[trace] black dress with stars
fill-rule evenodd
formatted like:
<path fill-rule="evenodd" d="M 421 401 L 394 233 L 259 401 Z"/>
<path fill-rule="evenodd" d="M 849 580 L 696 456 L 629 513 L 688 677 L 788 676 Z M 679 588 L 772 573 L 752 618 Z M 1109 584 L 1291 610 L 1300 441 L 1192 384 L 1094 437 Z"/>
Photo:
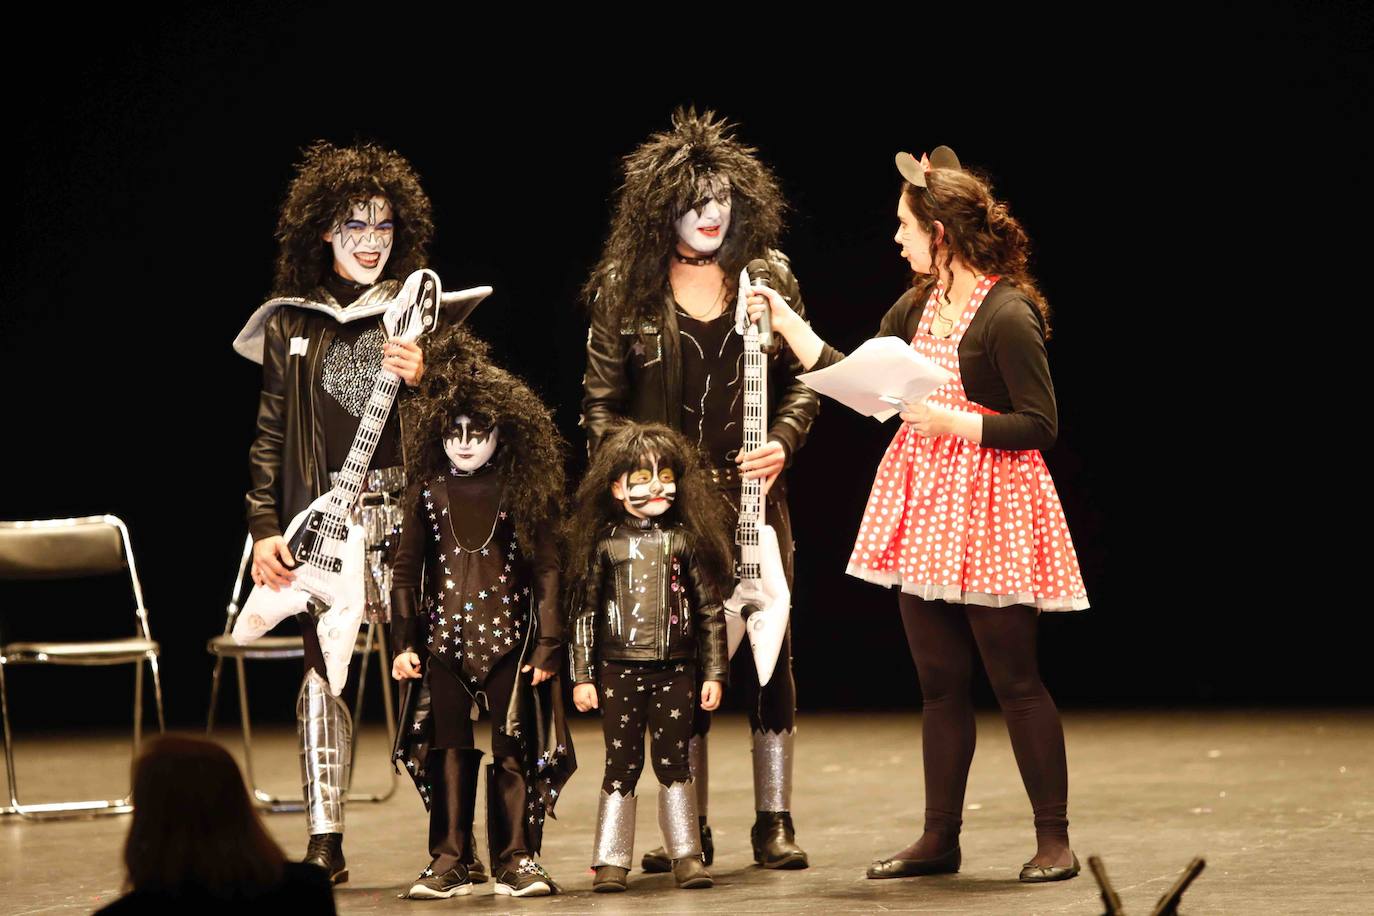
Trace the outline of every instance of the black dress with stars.
<path fill-rule="evenodd" d="M 526 665 L 558 671 L 562 646 L 557 545 L 552 531 L 539 532 L 530 557 L 517 539 L 514 519 L 503 506 L 501 477 L 491 464 L 472 475 L 422 481 L 413 487 L 395 566 L 393 600 L 404 592 L 420 596 L 395 604 L 394 652 L 415 651 L 424 659 L 424 679 L 409 683 L 394 756 L 411 775 L 428 807 L 431 790 L 424 768 L 429 749 L 453 743 L 435 738 L 459 728 L 470 737 L 458 744 L 471 747 L 471 723 L 477 705 L 491 710 L 492 750 L 495 757 L 517 757 L 523 762 L 527 785 L 537 805 L 530 838 L 537 851 L 539 825 L 576 767 L 557 678 L 532 688 L 529 674 L 518 673 Z"/>

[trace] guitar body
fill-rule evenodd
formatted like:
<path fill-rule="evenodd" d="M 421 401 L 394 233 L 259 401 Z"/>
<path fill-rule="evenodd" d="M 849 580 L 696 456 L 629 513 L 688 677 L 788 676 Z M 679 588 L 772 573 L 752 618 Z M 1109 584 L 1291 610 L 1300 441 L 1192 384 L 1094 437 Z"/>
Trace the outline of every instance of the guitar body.
<path fill-rule="evenodd" d="M 323 571 L 302 561 L 295 566 L 297 578 L 288 586 L 276 591 L 263 586 L 254 586 L 233 627 L 232 636 L 236 643 L 247 644 L 266 634 L 287 618 L 309 612 L 316 620 L 316 631 L 325 659 L 331 692 L 337 695 L 342 691 L 365 610 L 365 582 L 366 540 L 362 527 L 350 524 L 332 565 L 338 571 Z M 284 534 L 294 559 L 302 540 L 309 544 L 307 523 L 325 513 L 334 494 L 326 493 L 293 519 Z"/>
<path fill-rule="evenodd" d="M 330 690 L 337 697 L 344 687 L 366 605 L 366 539 L 364 529 L 352 521 L 352 510 L 386 419 L 395 400 L 400 379 L 385 369 L 379 371 L 348 457 L 339 474 L 339 483 L 293 519 L 284 534 L 295 563 L 293 583 L 278 591 L 255 585 L 233 626 L 232 636 L 237 644 L 248 644 L 264 635 L 286 618 L 305 612 L 312 614 L 325 660 Z M 412 273 L 382 318 L 388 336 L 412 341 L 434 326 L 441 289 L 437 275 L 426 269 Z"/>
<path fill-rule="evenodd" d="M 728 650 L 732 658 L 747 633 L 760 685 L 767 685 L 774 671 L 790 617 L 790 594 L 781 558 L 776 532 L 767 524 L 757 528 L 759 535 L 759 578 L 740 579 L 731 597 L 725 601 L 725 613 Z"/>

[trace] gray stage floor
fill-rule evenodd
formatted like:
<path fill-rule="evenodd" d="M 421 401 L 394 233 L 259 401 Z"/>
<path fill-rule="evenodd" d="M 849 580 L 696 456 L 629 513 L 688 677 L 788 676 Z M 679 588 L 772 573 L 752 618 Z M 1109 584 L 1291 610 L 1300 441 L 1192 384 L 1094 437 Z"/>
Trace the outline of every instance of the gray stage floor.
<path fill-rule="evenodd" d="M 864 880 L 868 860 L 904 846 L 918 831 L 921 769 L 918 715 L 804 715 L 799 730 L 794 812 L 800 839 L 814 863 L 806 872 L 768 872 L 752 866 L 748 839 L 752 802 L 746 722 L 721 718 L 713 730 L 711 819 L 717 842 L 716 889 L 690 892 L 673 889 L 670 876 L 633 875 L 629 894 L 591 895 L 588 865 L 602 755 L 598 729 L 580 717 L 575 734 L 581 765 L 546 832 L 544 862 L 566 890 L 565 896 L 517 901 L 492 896 L 490 882 L 471 897 L 439 902 L 400 901 L 395 896 L 426 862 L 424 811 L 412 787 L 403 782 L 389 803 L 352 805 L 345 845 L 353 877 L 336 892 L 341 913 L 464 911 L 554 913 L 728 913 L 809 911 L 1034 914 L 1103 912 L 1085 858 L 1101 854 L 1131 914 L 1145 914 L 1194 853 L 1206 856 L 1209 866 L 1185 897 L 1186 913 L 1374 913 L 1374 794 L 1371 783 L 1374 715 L 1358 712 L 1069 713 L 1065 716 L 1070 761 L 1072 838 L 1086 869 L 1077 880 L 1030 887 L 1015 881 L 1020 864 L 1034 852 L 1030 815 L 1001 720 L 980 715 L 978 750 L 971 775 L 963 838 L 964 868 L 959 875 L 892 881 Z M 10 817 L 0 827 L 0 908 L 7 913 L 87 912 L 116 895 L 121 879 L 119 856 L 128 817 L 36 824 Z M 19 774 L 27 801 L 51 800 L 60 785 L 92 798 L 122 789 L 127 761 L 123 746 L 108 737 L 21 735 Z M 299 783 L 293 733 L 266 729 L 258 733 L 259 777 L 270 790 L 289 792 Z M 380 728 L 363 734 L 356 788 L 366 791 L 387 779 Z M 267 815 L 271 831 L 293 857 L 305 849 L 302 815 Z M 645 779 L 636 852 L 658 843 L 651 778 Z M 237 733 L 225 729 L 218 734 L 238 756 Z"/>

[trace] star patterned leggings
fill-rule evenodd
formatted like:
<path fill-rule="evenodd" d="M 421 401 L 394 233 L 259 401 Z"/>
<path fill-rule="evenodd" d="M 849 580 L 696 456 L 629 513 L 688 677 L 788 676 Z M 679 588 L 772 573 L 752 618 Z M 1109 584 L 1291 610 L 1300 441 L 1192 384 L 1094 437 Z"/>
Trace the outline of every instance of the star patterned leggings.
<path fill-rule="evenodd" d="M 635 663 L 601 661 L 599 696 L 606 750 L 606 765 L 602 788 L 605 793 L 632 794 L 644 766 L 644 737 L 646 726 L 650 731 L 653 770 L 660 783 L 665 786 L 691 778 L 687 747 L 692 736 L 693 710 L 696 703 L 696 664 L 688 662 Z"/>

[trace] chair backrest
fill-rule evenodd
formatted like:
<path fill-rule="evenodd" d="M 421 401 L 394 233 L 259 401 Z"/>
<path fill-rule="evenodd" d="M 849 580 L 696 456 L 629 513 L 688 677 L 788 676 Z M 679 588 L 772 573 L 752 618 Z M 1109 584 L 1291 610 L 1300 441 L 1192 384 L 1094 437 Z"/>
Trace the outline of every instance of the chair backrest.
<path fill-rule="evenodd" d="M 122 520 L 112 515 L 75 518 L 22 521 L 0 521 L 0 581 L 77 579 L 127 571 L 134 598 L 138 629 L 143 638 L 150 638 L 147 613 L 127 528 Z"/>
<path fill-rule="evenodd" d="M 0 522 L 0 580 L 63 579 L 122 572 L 126 565 L 123 523 L 112 516 L 94 516 L 81 518 Z"/>

